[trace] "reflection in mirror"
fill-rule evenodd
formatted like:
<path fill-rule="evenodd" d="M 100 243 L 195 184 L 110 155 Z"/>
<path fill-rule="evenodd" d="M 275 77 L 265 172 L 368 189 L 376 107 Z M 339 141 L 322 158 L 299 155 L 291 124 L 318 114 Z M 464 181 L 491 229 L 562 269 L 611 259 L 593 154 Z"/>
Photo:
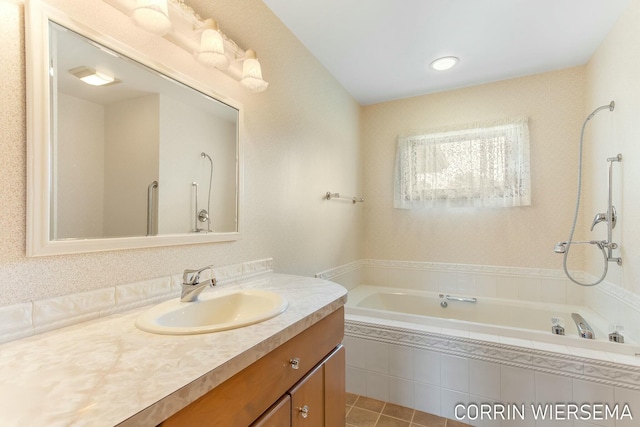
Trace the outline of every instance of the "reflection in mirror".
<path fill-rule="evenodd" d="M 236 171 L 237 110 L 210 98 L 109 50 L 78 34 L 54 23 L 50 23 L 51 81 L 52 119 L 51 233 L 51 240 L 136 236 L 198 232 L 223 232 L 236 231 Z"/>
<path fill-rule="evenodd" d="M 98 33 L 39 1 L 26 2 L 27 153 L 27 256 L 35 256 L 227 241 L 241 239 L 242 163 L 240 134 L 243 113 L 237 103 L 214 92 L 200 81 L 180 73 L 112 38 Z"/>

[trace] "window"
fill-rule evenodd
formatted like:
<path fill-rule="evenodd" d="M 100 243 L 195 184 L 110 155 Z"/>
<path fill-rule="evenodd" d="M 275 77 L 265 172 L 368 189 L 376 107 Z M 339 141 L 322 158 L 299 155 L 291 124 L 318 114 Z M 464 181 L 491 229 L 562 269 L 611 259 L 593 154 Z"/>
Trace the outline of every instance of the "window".
<path fill-rule="evenodd" d="M 396 158 L 394 208 L 408 209 L 421 207 L 456 206 L 499 207 L 531 205 L 529 154 L 529 137 L 527 119 L 522 119 L 514 122 L 485 127 L 409 136 L 399 138 Z"/>

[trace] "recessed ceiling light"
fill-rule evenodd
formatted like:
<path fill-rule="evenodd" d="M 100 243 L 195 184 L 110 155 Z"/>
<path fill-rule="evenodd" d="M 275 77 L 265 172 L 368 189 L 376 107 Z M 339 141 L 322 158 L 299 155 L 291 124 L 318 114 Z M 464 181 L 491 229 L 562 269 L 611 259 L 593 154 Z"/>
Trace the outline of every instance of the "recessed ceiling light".
<path fill-rule="evenodd" d="M 430 67 L 435 70 L 440 71 L 448 70 L 454 66 L 459 62 L 459 58 L 452 56 L 448 56 L 446 57 L 442 57 L 435 60 L 430 64 Z"/>
<path fill-rule="evenodd" d="M 121 81 L 109 75 L 102 72 L 97 71 L 89 67 L 81 66 L 76 68 L 69 70 L 69 74 L 70 73 L 84 82 L 90 85 L 97 86 L 101 86 L 111 84 L 119 83 Z"/>

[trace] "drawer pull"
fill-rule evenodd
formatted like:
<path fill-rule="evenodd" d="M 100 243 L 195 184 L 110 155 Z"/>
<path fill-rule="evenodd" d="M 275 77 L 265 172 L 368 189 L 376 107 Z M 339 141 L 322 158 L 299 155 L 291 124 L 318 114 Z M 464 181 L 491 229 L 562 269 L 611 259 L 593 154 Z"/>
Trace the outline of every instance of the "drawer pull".
<path fill-rule="evenodd" d="M 307 405 L 305 405 L 301 408 L 299 408 L 299 412 L 300 412 L 302 417 L 305 418 L 309 417 L 308 416 L 309 409 Z"/>
<path fill-rule="evenodd" d="M 300 359 L 298 358 L 292 358 L 294 359 L 290 359 L 289 364 L 290 362 L 291 368 L 296 370 L 299 369 L 300 365 Z"/>

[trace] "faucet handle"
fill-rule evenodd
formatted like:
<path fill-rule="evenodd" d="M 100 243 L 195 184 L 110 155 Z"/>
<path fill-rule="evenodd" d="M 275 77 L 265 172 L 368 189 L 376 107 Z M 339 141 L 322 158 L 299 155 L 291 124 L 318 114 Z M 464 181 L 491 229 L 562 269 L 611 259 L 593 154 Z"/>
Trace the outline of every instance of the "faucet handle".
<path fill-rule="evenodd" d="M 620 324 L 615 324 L 615 323 L 610 325 L 609 329 L 613 331 L 608 335 L 609 339 L 610 342 L 624 343 L 624 326 Z"/>
<path fill-rule="evenodd" d="M 199 283 L 200 275 L 204 270 L 210 269 L 212 278 L 213 278 L 213 266 L 207 266 L 200 269 L 185 269 L 183 273 L 183 283 L 186 284 L 194 285 Z"/>
<path fill-rule="evenodd" d="M 599 213 L 595 215 L 595 216 L 591 226 L 591 231 L 593 231 L 594 227 L 599 223 L 607 220 L 607 214 L 605 213 Z"/>

